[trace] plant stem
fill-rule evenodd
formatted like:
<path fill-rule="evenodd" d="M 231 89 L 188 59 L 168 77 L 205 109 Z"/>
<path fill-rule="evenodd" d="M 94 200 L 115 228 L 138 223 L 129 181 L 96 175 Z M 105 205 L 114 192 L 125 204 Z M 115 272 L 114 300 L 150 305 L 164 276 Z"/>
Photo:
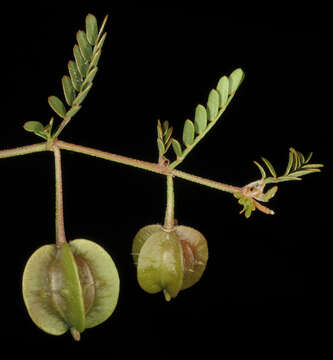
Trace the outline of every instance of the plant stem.
<path fill-rule="evenodd" d="M 60 134 L 68 123 L 70 122 L 71 118 L 72 117 L 65 117 L 60 124 L 57 130 L 56 130 L 55 134 L 52 135 L 52 138 L 57 139 Z"/>
<path fill-rule="evenodd" d="M 175 176 L 183 179 L 203 185 L 226 192 L 234 194 L 242 191 L 242 188 L 222 183 L 204 178 L 184 172 L 174 169 L 173 169 L 171 173 Z"/>
<path fill-rule="evenodd" d="M 172 175 L 168 175 L 166 176 L 167 180 L 167 202 L 165 215 L 164 228 L 168 230 L 169 230 L 173 229 L 174 225 L 174 190 L 173 177 Z"/>
<path fill-rule="evenodd" d="M 163 175 L 170 175 L 213 188 L 230 193 L 240 192 L 242 188 L 225 184 L 197 176 L 171 168 L 162 164 L 143 161 L 115 154 L 110 153 L 95 149 L 54 139 L 53 144 L 49 144 L 46 142 L 0 151 L 0 158 L 12 157 L 37 152 L 52 150 L 54 151 L 55 148 L 67 150 L 119 163 L 139 168 Z"/>
<path fill-rule="evenodd" d="M 91 156 L 108 160 L 119 163 L 143 169 L 162 174 L 167 174 L 171 172 L 167 167 L 164 167 L 159 164 L 143 161 L 111 153 L 110 153 L 95 149 L 62 141 L 58 140 L 56 143 L 59 148 L 62 149 L 76 152 Z"/>
<path fill-rule="evenodd" d="M 66 242 L 65 232 L 64 227 L 63 204 L 63 194 L 62 181 L 61 158 L 61 154 L 60 149 L 55 145 L 53 148 L 55 163 L 55 173 L 56 195 L 56 244 L 59 249 L 62 244 Z"/>
<path fill-rule="evenodd" d="M 189 181 L 227 192 L 232 193 L 240 192 L 242 188 L 238 187 L 229 185 L 218 182 L 204 178 L 187 173 L 158 164 L 134 159 L 123 156 L 110 153 L 78 145 L 57 140 L 56 145 L 61 149 L 68 150 L 112 161 L 139 168 L 157 173 L 164 175 L 171 175 L 182 178 Z"/>
<path fill-rule="evenodd" d="M 47 149 L 47 144 L 48 143 L 44 142 L 43 143 L 39 143 L 31 145 L 14 148 L 13 149 L 3 150 L 0 151 L 0 159 L 3 158 L 7 158 L 12 157 L 29 154 L 32 153 L 46 151 Z"/>

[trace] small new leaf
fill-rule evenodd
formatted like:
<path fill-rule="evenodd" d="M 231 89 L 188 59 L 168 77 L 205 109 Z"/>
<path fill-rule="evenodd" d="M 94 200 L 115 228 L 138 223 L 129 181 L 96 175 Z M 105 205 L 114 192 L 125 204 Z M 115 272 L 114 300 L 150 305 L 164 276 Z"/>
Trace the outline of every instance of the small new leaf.
<path fill-rule="evenodd" d="M 266 158 L 262 157 L 263 162 L 264 161 L 272 176 L 275 178 L 277 177 L 276 174 L 274 167 L 272 165 Z"/>
<path fill-rule="evenodd" d="M 36 121 L 29 121 L 24 124 L 24 129 L 29 132 L 36 132 L 43 131 L 44 129 L 44 127 L 40 122 Z"/>
<path fill-rule="evenodd" d="M 254 163 L 259 169 L 263 180 L 264 179 L 266 178 L 266 173 L 264 169 L 258 162 L 254 161 Z"/>
<path fill-rule="evenodd" d="M 42 138 L 47 140 L 49 131 L 48 130 L 44 128 L 43 124 L 37 121 L 29 121 L 24 124 L 24 129 L 29 132 L 32 132 L 38 136 L 42 137 Z M 47 127 L 49 128 L 49 124 Z"/>
<path fill-rule="evenodd" d="M 173 131 L 173 127 L 169 127 L 171 128 L 168 128 L 164 135 L 163 140 L 164 144 L 167 144 L 168 143 Z"/>
<path fill-rule="evenodd" d="M 165 149 L 163 141 L 159 138 L 157 138 L 157 142 L 159 153 L 163 155 L 166 151 L 166 149 Z"/>
<path fill-rule="evenodd" d="M 182 155 L 182 149 L 180 144 L 177 140 L 172 138 L 172 146 L 175 153 L 177 157 L 181 157 Z"/>
<path fill-rule="evenodd" d="M 271 173 L 272 177 L 264 177 L 264 169 L 259 164 L 255 162 L 261 172 L 262 175 L 265 180 L 265 184 L 297 180 L 301 180 L 300 176 L 303 176 L 312 173 L 319 172 L 322 170 L 318 169 L 324 165 L 320 164 L 308 164 L 309 161 L 312 155 L 312 152 L 306 159 L 301 152 L 297 151 L 293 148 L 289 148 L 289 157 L 287 166 L 285 171 L 283 175 L 278 177 L 271 163 L 266 159 L 262 157 L 262 159 Z"/>

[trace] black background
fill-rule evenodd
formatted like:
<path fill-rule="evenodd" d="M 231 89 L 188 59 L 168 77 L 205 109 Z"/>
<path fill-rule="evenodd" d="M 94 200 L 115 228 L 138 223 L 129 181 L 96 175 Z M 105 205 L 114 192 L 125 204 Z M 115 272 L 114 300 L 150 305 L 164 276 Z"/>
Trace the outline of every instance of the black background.
<path fill-rule="evenodd" d="M 156 135 L 156 119 L 168 120 L 175 127 L 175 136 L 180 138 L 184 119 L 193 117 L 195 105 L 206 102 L 208 94 L 221 76 L 241 66 L 247 75 L 233 101 L 214 129 L 186 159 L 179 169 L 204 177 L 239 186 L 259 178 L 259 171 L 251 162 L 265 156 L 283 173 L 288 157 L 288 148 L 292 146 L 305 153 L 314 152 L 313 161 L 325 163 L 324 173 L 307 176 L 302 183 L 281 183 L 276 197 L 268 204 L 277 214 L 271 217 L 257 212 L 248 220 L 238 214 L 240 207 L 231 195 L 179 179 L 175 181 L 176 217 L 180 223 L 200 230 L 208 239 L 210 255 L 207 269 L 199 283 L 167 304 L 161 294 L 148 295 L 139 288 L 131 255 L 131 242 L 136 232 L 144 225 L 163 222 L 165 202 L 165 177 L 147 171 L 63 151 L 64 207 L 67 239 L 85 238 L 98 242 L 112 255 L 120 273 L 121 289 L 118 306 L 110 319 L 98 327 L 85 331 L 79 344 L 75 343 L 69 334 L 59 337 L 45 334 L 32 323 L 25 308 L 21 294 L 21 278 L 26 261 L 37 248 L 55 240 L 54 221 L 54 173 L 52 153 L 42 153 L 1 160 L 1 223 L 4 236 L 2 240 L 1 285 L 2 319 L 5 329 L 1 342 L 15 351 L 20 349 L 12 344 L 23 344 L 27 351 L 46 348 L 80 352 L 107 352 L 111 355 L 119 348 L 125 354 L 173 354 L 178 346 L 189 355 L 202 349 L 217 350 L 222 355 L 229 351 L 236 355 L 244 351 L 249 354 L 310 351 L 326 342 L 320 323 L 325 317 L 323 277 L 327 270 L 326 257 L 329 195 L 328 179 L 329 120 L 324 92 L 328 76 L 327 45 L 323 30 L 311 26 L 291 25 L 282 18 L 277 21 L 257 21 L 214 11 L 135 7 L 126 9 L 58 6 L 44 5 L 28 10 L 18 9 L 7 12 L 13 24 L 6 30 L 2 53 L 6 64 L 3 69 L 7 97 L 2 99 L 1 149 L 31 144 L 40 140 L 22 130 L 23 123 L 32 119 L 46 123 L 53 114 L 47 103 L 48 95 L 62 96 L 60 78 L 67 72 L 66 65 L 72 54 L 76 30 L 83 28 L 85 15 L 91 11 L 101 21 L 107 12 L 110 16 L 106 29 L 108 33 L 94 86 L 80 111 L 61 135 L 62 140 L 152 162 L 157 160 Z"/>

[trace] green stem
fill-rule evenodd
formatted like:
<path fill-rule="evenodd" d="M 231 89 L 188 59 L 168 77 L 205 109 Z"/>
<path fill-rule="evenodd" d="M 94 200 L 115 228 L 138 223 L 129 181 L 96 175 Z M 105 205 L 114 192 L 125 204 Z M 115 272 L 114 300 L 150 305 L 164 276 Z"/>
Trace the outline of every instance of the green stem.
<path fill-rule="evenodd" d="M 168 167 L 162 164 L 158 164 L 139 160 L 115 154 L 110 153 L 87 147 L 73 144 L 54 139 L 53 144 L 49 144 L 45 142 L 32 145 L 5 150 L 0 151 L 0 158 L 12 157 L 37 152 L 52 150 L 55 148 L 67 150 L 115 162 L 120 163 L 164 175 L 171 175 L 206 186 L 230 193 L 240 192 L 242 188 L 225 184 L 197 176 Z"/>
<path fill-rule="evenodd" d="M 55 134 L 52 135 L 53 140 L 54 139 L 57 139 L 60 134 L 68 123 L 70 122 L 71 118 L 72 117 L 65 117 L 60 124 L 57 130 L 56 130 Z"/>
<path fill-rule="evenodd" d="M 167 174 L 171 171 L 166 167 L 159 164 L 143 161 L 111 153 L 106 152 L 91 148 L 62 141 L 58 140 L 56 143 L 58 147 L 62 149 L 80 153 L 87 155 L 92 156 L 119 163 L 143 169 L 162 174 Z"/>
<path fill-rule="evenodd" d="M 61 153 L 58 147 L 54 145 L 53 149 L 55 162 L 55 173 L 56 195 L 56 244 L 59 249 L 62 244 L 66 242 L 66 239 L 64 227 L 63 204 L 63 192 L 62 181 L 61 158 Z"/>
<path fill-rule="evenodd" d="M 164 228 L 168 230 L 169 230 L 173 229 L 174 225 L 174 193 L 173 176 L 171 175 L 167 175 L 167 202 L 165 215 Z"/>
<path fill-rule="evenodd" d="M 171 173 L 175 176 L 183 179 L 203 185 L 226 192 L 234 194 L 235 193 L 241 192 L 242 188 L 222 183 L 204 178 L 184 172 L 174 169 L 173 169 Z"/>
<path fill-rule="evenodd" d="M 40 152 L 48 150 L 46 141 L 42 143 L 39 143 L 31 145 L 14 148 L 13 149 L 3 150 L 0 151 L 0 159 L 3 158 L 7 158 L 12 157 L 29 154 L 31 153 Z"/>
<path fill-rule="evenodd" d="M 171 175 L 182 178 L 189 181 L 227 192 L 232 193 L 240 192 L 242 188 L 225 184 L 211 180 L 197 176 L 174 169 L 173 170 L 168 167 L 158 164 L 134 159 L 123 156 L 110 153 L 78 145 L 73 144 L 58 140 L 56 143 L 59 148 L 85 154 L 86 155 L 92 156 L 100 158 L 107 160 L 116 162 L 150 171 L 164 175 Z"/>

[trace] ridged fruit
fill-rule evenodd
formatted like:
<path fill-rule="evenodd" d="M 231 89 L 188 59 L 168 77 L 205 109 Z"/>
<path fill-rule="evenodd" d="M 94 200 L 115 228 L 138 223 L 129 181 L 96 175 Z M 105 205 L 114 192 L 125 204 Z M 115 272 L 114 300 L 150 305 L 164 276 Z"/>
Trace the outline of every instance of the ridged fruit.
<path fill-rule="evenodd" d="M 137 267 L 137 277 L 140 287 L 148 293 L 155 293 L 163 291 L 167 301 L 177 296 L 179 291 L 190 287 L 199 281 L 205 269 L 208 258 L 208 248 L 206 239 L 200 232 L 190 227 L 179 225 L 170 230 L 165 229 L 160 225 L 156 224 L 146 226 L 139 230 L 134 239 L 132 248 L 133 260 Z"/>
<path fill-rule="evenodd" d="M 94 327 L 103 322 L 112 314 L 117 304 L 119 293 L 119 276 L 115 265 L 109 254 L 100 245 L 85 239 L 76 239 L 57 248 L 56 245 L 44 245 L 33 253 L 26 264 L 23 275 L 22 288 L 24 301 L 30 316 L 34 323 L 44 331 L 53 335 L 61 335 L 69 329 L 75 339 L 79 340 L 81 332 L 88 328 Z"/>

